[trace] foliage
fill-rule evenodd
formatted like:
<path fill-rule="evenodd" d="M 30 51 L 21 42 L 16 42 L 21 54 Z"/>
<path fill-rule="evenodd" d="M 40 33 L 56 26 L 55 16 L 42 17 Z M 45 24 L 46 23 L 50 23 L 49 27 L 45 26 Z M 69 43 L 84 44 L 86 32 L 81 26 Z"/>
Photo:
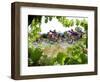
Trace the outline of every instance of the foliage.
<path fill-rule="evenodd" d="M 74 23 L 73 19 L 69 20 L 67 17 L 63 16 L 58 16 L 56 17 L 61 24 L 65 27 L 69 27 L 74 25 Z"/>
<path fill-rule="evenodd" d="M 88 29 L 88 22 L 84 19 L 82 20 L 81 21 L 80 26 L 84 27 L 85 31 L 89 30 Z"/>
<path fill-rule="evenodd" d="M 36 47 L 32 44 L 39 38 L 42 36 L 44 38 L 48 37 L 47 36 L 46 34 L 40 35 L 39 33 L 41 32 L 41 28 L 40 28 L 42 16 L 37 16 L 35 17 L 34 17 L 32 21 L 30 26 L 30 30 L 28 30 L 28 65 L 31 66 L 39 66 L 54 65 L 64 65 L 79 64 L 85 64 L 89 61 L 86 60 L 88 59 L 87 52 L 87 34 L 85 33 L 83 37 L 79 40 L 73 44 L 69 46 L 65 49 L 61 48 L 58 43 L 52 47 L 51 48 L 51 43 L 50 46 L 43 47 L 45 46 L 40 44 L 38 45 L 40 46 Z M 75 30 L 80 30 L 80 25 L 82 27 L 84 28 L 87 33 L 88 28 L 88 24 L 87 20 L 83 19 L 83 20 L 76 19 L 76 21 L 75 21 L 72 19 L 68 19 L 67 17 L 63 16 L 44 16 L 45 18 L 44 22 L 47 23 L 50 21 L 52 21 L 53 18 L 56 18 L 65 28 L 69 27 L 67 28 L 74 26 L 75 24 L 78 28 Z M 48 56 L 48 54 L 52 54 L 52 56 Z M 53 53 L 48 53 L 51 52 Z M 57 53 L 54 53 L 55 52 Z"/>
<path fill-rule="evenodd" d="M 40 37 L 39 34 L 40 31 L 41 33 L 40 23 L 41 25 L 41 16 L 40 16 L 33 18 L 32 22 L 30 26 L 30 29 L 32 30 L 28 30 L 28 41 L 32 43 L 34 41 L 38 38 Z"/>
<path fill-rule="evenodd" d="M 59 52 L 57 56 L 57 61 L 60 65 L 64 65 L 64 62 L 67 56 L 65 53 L 61 52 Z"/>
<path fill-rule="evenodd" d="M 78 19 L 76 19 L 76 26 L 79 26 L 81 21 Z"/>
<path fill-rule="evenodd" d="M 44 16 L 45 18 L 45 23 L 48 23 L 48 21 L 52 21 L 53 18 L 55 18 L 65 27 L 69 27 L 74 25 L 74 20 L 72 19 L 69 20 L 66 16 Z"/>
<path fill-rule="evenodd" d="M 52 18 L 55 16 L 45 16 L 45 23 L 48 23 L 48 21 L 52 21 Z"/>
<path fill-rule="evenodd" d="M 64 52 L 65 51 L 59 52 L 58 51 L 57 56 L 53 57 L 54 56 L 49 57 L 49 56 L 43 54 L 43 51 L 39 48 L 35 48 L 34 50 L 31 48 L 30 47 L 28 53 L 29 51 L 29 57 L 31 60 L 30 59 L 30 63 L 33 67 L 33 64 L 35 66 L 36 65 L 40 66 L 39 65 L 43 66 L 50 65 L 57 65 L 57 64 L 61 65 L 65 65 L 78 64 L 86 64 L 88 62 L 87 59 L 88 58 L 87 55 L 85 39 L 81 39 L 81 40 L 77 42 L 78 43 L 71 45 L 73 46 L 68 47 L 66 51 Z"/>
<path fill-rule="evenodd" d="M 48 65 L 54 65 L 56 61 L 56 58 L 52 57 L 47 57 L 47 55 L 43 55 L 40 60 L 39 63 L 41 65 L 45 65 L 43 66 Z"/>
<path fill-rule="evenodd" d="M 40 58 L 42 55 L 42 50 L 39 48 L 34 48 L 36 49 L 30 48 L 28 48 L 28 52 L 29 58 L 31 63 L 30 64 L 34 65 L 38 64 L 38 62 Z"/>
<path fill-rule="evenodd" d="M 70 57 L 66 59 L 65 63 L 68 64 L 83 64 L 87 63 L 87 51 L 84 51 L 88 48 L 86 48 L 86 44 L 84 43 L 85 39 L 83 41 L 83 39 L 79 41 L 75 44 L 70 47 L 67 48 L 67 53 L 69 56 Z"/>

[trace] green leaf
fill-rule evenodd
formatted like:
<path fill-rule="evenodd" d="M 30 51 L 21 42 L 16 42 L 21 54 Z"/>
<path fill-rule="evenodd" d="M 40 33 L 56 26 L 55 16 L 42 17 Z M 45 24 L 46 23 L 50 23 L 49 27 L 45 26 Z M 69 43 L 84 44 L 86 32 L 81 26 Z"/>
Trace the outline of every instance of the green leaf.
<path fill-rule="evenodd" d="M 84 53 L 80 55 L 80 57 L 82 60 L 82 64 L 84 64 L 88 62 L 88 56 L 87 58 L 86 53 L 85 55 Z"/>
<path fill-rule="evenodd" d="M 79 58 L 76 60 L 80 63 L 82 63 L 82 59 L 80 58 Z"/>
<path fill-rule="evenodd" d="M 76 26 L 79 26 L 80 24 L 80 20 L 78 19 L 76 19 Z"/>
<path fill-rule="evenodd" d="M 89 30 L 88 29 L 88 23 L 86 19 L 83 19 L 83 21 L 82 19 L 80 24 L 83 28 L 84 26 L 85 31 Z"/>
<path fill-rule="evenodd" d="M 72 18 L 70 21 L 70 26 L 73 26 L 74 24 L 74 20 Z"/>
<path fill-rule="evenodd" d="M 41 32 L 40 23 L 41 25 L 41 18 L 43 17 L 39 16 L 35 16 L 37 17 L 34 17 L 32 21 L 31 25 L 30 29 L 31 28 L 30 32 L 28 32 L 28 41 L 32 43 L 34 41 L 38 39 L 40 35 L 39 36 L 39 32 Z"/>
<path fill-rule="evenodd" d="M 59 52 L 57 56 L 57 62 L 62 65 L 64 65 L 64 62 L 67 56 L 65 53 L 61 52 Z"/>
<path fill-rule="evenodd" d="M 42 50 L 39 48 L 35 48 L 34 50 L 31 48 L 29 48 L 28 51 L 29 55 L 33 62 L 34 63 L 36 64 L 42 55 Z"/>

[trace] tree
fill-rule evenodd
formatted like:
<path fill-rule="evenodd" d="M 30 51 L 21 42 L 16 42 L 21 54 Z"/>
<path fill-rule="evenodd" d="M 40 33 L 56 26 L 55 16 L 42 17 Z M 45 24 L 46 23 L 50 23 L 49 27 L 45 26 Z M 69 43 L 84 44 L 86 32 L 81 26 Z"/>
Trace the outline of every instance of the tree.
<path fill-rule="evenodd" d="M 28 30 L 28 42 L 31 43 L 40 37 L 39 32 L 41 32 L 41 27 L 40 29 L 41 21 L 41 16 L 37 16 L 34 18 L 33 19 L 31 23 L 30 28 L 32 30 Z"/>

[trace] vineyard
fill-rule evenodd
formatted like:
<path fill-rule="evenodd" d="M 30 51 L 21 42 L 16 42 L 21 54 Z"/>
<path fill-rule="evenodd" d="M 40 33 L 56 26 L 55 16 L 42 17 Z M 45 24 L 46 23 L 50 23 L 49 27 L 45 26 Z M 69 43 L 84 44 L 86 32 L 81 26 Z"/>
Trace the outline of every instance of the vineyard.
<path fill-rule="evenodd" d="M 40 66 L 57 65 L 70 65 L 83 64 L 87 64 L 88 62 L 88 36 L 87 38 L 88 30 L 88 23 L 87 18 L 81 18 L 81 19 L 77 17 L 73 17 L 59 16 L 30 16 L 29 14 L 28 19 L 28 66 Z M 48 25 L 48 24 L 52 25 L 54 26 L 53 27 L 53 28 Z M 53 25 L 54 24 L 51 22 L 55 22 L 55 24 Z M 45 27 L 44 31 L 43 32 L 43 28 Z M 58 22 L 56 24 L 55 20 L 56 21 Z M 62 26 L 58 26 L 58 24 L 60 25 Z M 46 26 L 47 24 L 47 28 Z"/>

